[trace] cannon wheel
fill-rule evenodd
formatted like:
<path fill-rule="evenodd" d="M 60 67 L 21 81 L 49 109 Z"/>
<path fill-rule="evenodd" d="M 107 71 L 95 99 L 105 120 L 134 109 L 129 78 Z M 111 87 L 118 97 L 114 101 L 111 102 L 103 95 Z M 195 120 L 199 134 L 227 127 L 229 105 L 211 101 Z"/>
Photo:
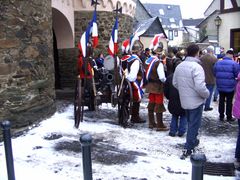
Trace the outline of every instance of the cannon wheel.
<path fill-rule="evenodd" d="M 130 117 L 132 104 L 133 102 L 133 95 L 131 83 L 126 79 L 125 80 L 124 78 L 123 83 L 119 90 L 120 92 L 118 94 L 118 114 L 119 124 L 123 126 L 123 127 L 127 127 L 128 125 L 128 121 Z"/>
<path fill-rule="evenodd" d="M 79 78 L 78 77 L 75 88 L 74 106 L 74 117 L 75 123 L 74 125 L 77 129 L 79 126 L 81 121 L 83 121 L 83 113 L 84 105 L 82 101 L 82 97 L 83 87 L 81 86 L 82 82 L 83 81 Z"/>

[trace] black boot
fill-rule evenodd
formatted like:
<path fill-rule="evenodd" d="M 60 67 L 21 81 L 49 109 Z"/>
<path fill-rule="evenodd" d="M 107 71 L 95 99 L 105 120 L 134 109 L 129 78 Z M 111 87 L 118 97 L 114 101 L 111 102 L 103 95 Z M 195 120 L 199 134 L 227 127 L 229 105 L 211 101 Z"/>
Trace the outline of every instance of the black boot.
<path fill-rule="evenodd" d="M 152 129 L 156 127 L 156 124 L 154 116 L 154 111 L 155 103 L 149 103 L 148 106 L 148 114 L 149 124 L 149 128 Z"/>
<path fill-rule="evenodd" d="M 132 114 L 131 121 L 133 123 L 144 123 L 147 121 L 142 119 L 141 119 L 139 115 L 140 102 L 133 102 L 132 110 Z"/>

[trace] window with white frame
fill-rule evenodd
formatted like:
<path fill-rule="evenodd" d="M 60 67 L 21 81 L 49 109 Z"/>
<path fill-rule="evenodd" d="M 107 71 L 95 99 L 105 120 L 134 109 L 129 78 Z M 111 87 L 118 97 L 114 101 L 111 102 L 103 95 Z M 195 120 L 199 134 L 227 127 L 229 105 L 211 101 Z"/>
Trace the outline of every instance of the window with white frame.
<path fill-rule="evenodd" d="M 159 9 L 159 13 L 160 15 L 164 15 L 165 14 L 163 9 Z"/>
<path fill-rule="evenodd" d="M 175 21 L 175 19 L 173 18 L 169 18 L 169 21 L 172 23 L 176 22 Z"/>
<path fill-rule="evenodd" d="M 169 40 L 173 40 L 173 30 L 169 30 L 168 32 L 168 36 Z"/>
<path fill-rule="evenodd" d="M 178 37 L 178 30 L 174 30 L 174 37 Z"/>

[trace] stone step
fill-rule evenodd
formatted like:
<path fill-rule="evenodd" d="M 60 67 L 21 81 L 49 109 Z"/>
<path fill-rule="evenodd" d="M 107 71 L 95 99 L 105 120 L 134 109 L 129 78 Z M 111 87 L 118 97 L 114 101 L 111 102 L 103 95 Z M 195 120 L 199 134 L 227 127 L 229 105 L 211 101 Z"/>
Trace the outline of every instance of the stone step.
<path fill-rule="evenodd" d="M 57 100 L 69 100 L 73 101 L 74 99 L 75 90 L 70 88 L 66 88 L 62 89 L 57 89 L 56 92 L 56 96 Z"/>

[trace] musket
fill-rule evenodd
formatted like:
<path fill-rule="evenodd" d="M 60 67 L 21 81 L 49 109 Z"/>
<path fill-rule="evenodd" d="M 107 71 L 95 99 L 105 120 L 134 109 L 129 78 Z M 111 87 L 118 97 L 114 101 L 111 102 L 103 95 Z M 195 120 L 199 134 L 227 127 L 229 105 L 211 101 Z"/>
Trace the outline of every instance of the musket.
<path fill-rule="evenodd" d="M 97 109 L 96 106 L 97 106 L 96 99 L 97 94 L 96 85 L 94 77 L 94 70 L 92 66 L 91 70 L 92 76 L 92 82 L 93 94 L 95 98 L 94 99 L 94 103 L 95 109 Z M 97 5 L 101 4 L 97 1 L 99 0 L 92 0 L 91 5 L 92 7 L 94 4 L 94 8 L 95 12 L 97 8 Z M 93 51 L 91 51 L 89 55 L 89 56 L 93 54 Z"/>
<path fill-rule="evenodd" d="M 119 89 L 118 90 L 118 98 L 120 95 L 123 84 L 124 81 L 126 77 L 127 68 L 124 72 L 123 70 L 123 74 L 122 78 Z"/>
<path fill-rule="evenodd" d="M 92 73 L 92 79 L 93 91 L 95 98 L 97 94 L 97 93 L 95 80 L 94 77 L 94 69 L 93 68 L 91 69 Z"/>

